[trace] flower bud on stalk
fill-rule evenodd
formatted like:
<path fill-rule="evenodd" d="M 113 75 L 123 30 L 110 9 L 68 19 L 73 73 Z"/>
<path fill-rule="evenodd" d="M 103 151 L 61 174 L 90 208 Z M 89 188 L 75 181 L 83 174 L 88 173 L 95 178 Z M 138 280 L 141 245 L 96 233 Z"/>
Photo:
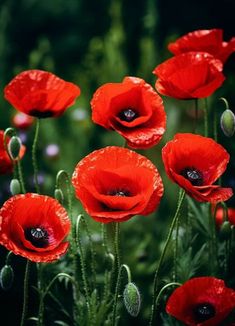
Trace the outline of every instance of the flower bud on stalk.
<path fill-rule="evenodd" d="M 63 204 L 64 198 L 64 196 L 62 190 L 60 188 L 56 188 L 54 194 L 55 199 L 61 204 Z"/>
<path fill-rule="evenodd" d="M 13 196 L 21 193 L 21 188 L 20 183 L 18 179 L 12 179 L 10 183 L 10 191 Z"/>
<path fill-rule="evenodd" d="M 235 131 L 235 116 L 233 112 L 229 109 L 226 109 L 223 113 L 221 117 L 220 122 L 221 128 L 226 137 L 232 137 Z"/>
<path fill-rule="evenodd" d="M 9 153 L 12 159 L 13 160 L 14 160 L 18 159 L 20 152 L 20 148 L 21 150 L 22 143 L 19 137 L 15 136 L 13 136 L 10 140 L 8 146 Z"/>
<path fill-rule="evenodd" d="M 222 225 L 221 226 L 220 231 L 220 235 L 221 239 L 226 240 L 228 240 L 230 238 L 232 230 L 231 225 L 232 224 L 228 221 L 224 221 Z"/>
<path fill-rule="evenodd" d="M 14 277 L 14 273 L 12 267 L 9 265 L 4 265 L 0 272 L 0 284 L 2 289 L 6 291 L 10 289 L 12 285 Z"/>
<path fill-rule="evenodd" d="M 124 301 L 125 306 L 128 312 L 131 316 L 136 317 L 138 314 L 140 310 L 141 300 L 140 293 L 137 287 L 134 283 L 130 282 L 126 285 L 126 286 L 123 293 Z"/>

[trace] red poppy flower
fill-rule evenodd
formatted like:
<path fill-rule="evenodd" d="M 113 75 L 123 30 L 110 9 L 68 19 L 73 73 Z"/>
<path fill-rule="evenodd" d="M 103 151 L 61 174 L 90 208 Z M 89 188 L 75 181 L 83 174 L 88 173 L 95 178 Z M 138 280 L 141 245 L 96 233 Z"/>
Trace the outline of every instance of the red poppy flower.
<path fill-rule="evenodd" d="M 224 211 L 222 207 L 217 207 L 216 209 L 216 213 L 215 217 L 217 226 L 221 226 L 223 224 L 224 220 Z M 231 225 L 235 225 L 235 208 L 228 208 L 227 212 L 228 216 L 228 221 L 229 221 Z"/>
<path fill-rule="evenodd" d="M 125 148 L 111 146 L 92 152 L 78 163 L 73 174 L 72 182 L 76 192 L 76 196 L 80 199 L 85 209 L 90 216 L 97 221 L 105 223 L 126 221 L 136 214 L 147 215 L 153 212 L 157 207 L 163 194 L 163 186 L 161 178 L 155 166 L 145 157 Z"/>
<path fill-rule="evenodd" d="M 80 95 L 80 89 L 74 84 L 66 81 L 49 72 L 38 70 L 28 70 L 19 74 L 5 87 L 4 92 L 5 99 L 9 101 L 16 109 L 26 114 L 40 118 L 55 117 L 62 115 L 65 110 L 74 103 L 76 97 Z"/>
<path fill-rule="evenodd" d="M 69 243 L 63 241 L 70 231 L 70 222 L 66 210 L 53 198 L 37 194 L 27 193 L 27 194 L 17 195 L 6 201 L 0 211 L 0 243 L 15 254 L 20 255 L 34 262 L 50 262 L 56 260 L 65 253 L 68 247 Z"/>
<path fill-rule="evenodd" d="M 164 147 L 162 151 L 162 156 L 166 172 L 169 178 L 175 182 L 187 192 L 193 198 L 201 202 L 217 202 L 224 201 L 230 198 L 233 193 L 231 188 L 223 188 L 218 185 L 213 185 L 214 182 L 222 175 L 226 168 L 229 159 L 229 155 L 226 150 L 212 139 L 198 135 L 187 133 L 183 134 L 177 134 L 172 141 L 169 141 Z"/>
<path fill-rule="evenodd" d="M 165 131 L 166 121 L 166 115 L 164 109 L 162 100 L 149 84 L 146 83 L 143 79 L 132 77 L 125 77 L 122 83 L 111 83 L 105 84 L 99 88 L 96 91 L 91 102 L 92 114 L 92 118 L 94 122 L 108 129 L 115 130 L 125 138 L 129 146 L 133 148 L 148 148 L 157 144 L 160 140 Z"/>
<path fill-rule="evenodd" d="M 164 95 L 170 96 L 174 98 L 181 99 L 204 98 L 213 94 L 217 88 L 221 86 L 225 78 L 222 72 L 223 66 L 221 61 L 216 59 L 210 54 L 203 52 L 189 52 L 171 58 L 156 67 L 153 72 L 158 78 L 155 85 L 158 92 Z"/>
<path fill-rule="evenodd" d="M 197 277 L 189 280 L 174 291 L 168 300 L 166 307 L 166 312 L 184 323 L 185 325 L 192 326 L 215 326 L 225 319 L 235 306 L 235 291 L 226 287 L 223 280 L 212 277 Z"/>
<path fill-rule="evenodd" d="M 13 171 L 13 165 L 12 161 L 9 156 L 6 150 L 5 151 L 4 140 L 4 131 L 2 130 L 0 130 L 0 175 L 1 175 L 14 172 Z M 20 151 L 19 157 L 22 158 L 25 152 L 25 147 L 26 146 L 22 145 Z M 7 138 L 7 143 L 9 143 L 10 138 Z"/>
<path fill-rule="evenodd" d="M 228 42 L 223 41 L 223 29 L 212 29 L 210 30 L 197 30 L 189 33 L 181 37 L 174 42 L 170 43 L 168 46 L 169 51 L 176 55 L 187 52 L 196 51 L 208 52 L 216 58 L 220 60 L 224 63 L 227 59 L 235 50 L 235 37 Z"/>
<path fill-rule="evenodd" d="M 34 122 L 34 118 L 31 116 L 25 114 L 21 112 L 17 112 L 13 117 L 12 119 L 12 123 L 14 127 L 22 130 L 26 130 L 30 127 L 31 127 Z"/>

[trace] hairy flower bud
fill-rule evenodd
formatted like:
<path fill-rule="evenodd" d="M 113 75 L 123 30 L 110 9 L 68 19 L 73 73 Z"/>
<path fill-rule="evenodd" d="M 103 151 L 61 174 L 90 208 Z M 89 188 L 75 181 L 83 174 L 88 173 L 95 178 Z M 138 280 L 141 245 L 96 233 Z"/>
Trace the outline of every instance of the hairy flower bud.
<path fill-rule="evenodd" d="M 225 136 L 229 137 L 233 136 L 233 135 L 235 131 L 235 116 L 233 112 L 230 109 L 226 109 L 221 116 L 220 122 L 221 128 Z"/>
<path fill-rule="evenodd" d="M 4 265 L 0 272 L 0 284 L 2 289 L 6 291 L 10 289 L 12 285 L 14 277 L 14 273 L 12 267 L 9 265 Z"/>
<path fill-rule="evenodd" d="M 18 179 L 12 179 L 10 183 L 10 191 L 13 196 L 21 193 L 21 188 L 20 183 Z"/>
<path fill-rule="evenodd" d="M 128 312 L 131 316 L 136 317 L 140 311 L 141 301 L 140 293 L 137 287 L 134 283 L 130 282 L 126 285 L 126 286 L 123 293 L 124 301 L 125 306 Z"/>
<path fill-rule="evenodd" d="M 224 221 L 222 225 L 221 224 L 220 233 L 220 237 L 225 240 L 228 240 L 230 238 L 232 229 L 231 226 L 230 222 L 228 221 Z"/>
<path fill-rule="evenodd" d="M 8 149 L 11 157 L 13 160 L 17 159 L 19 157 L 20 151 L 22 144 L 22 143 L 19 137 L 15 136 L 13 136 L 10 140 L 8 145 Z"/>

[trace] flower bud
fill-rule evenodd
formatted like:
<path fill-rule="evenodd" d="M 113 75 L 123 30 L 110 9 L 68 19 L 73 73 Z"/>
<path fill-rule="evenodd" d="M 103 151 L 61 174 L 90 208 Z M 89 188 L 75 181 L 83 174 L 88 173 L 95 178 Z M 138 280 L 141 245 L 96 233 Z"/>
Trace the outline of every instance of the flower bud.
<path fill-rule="evenodd" d="M 64 196 L 62 190 L 58 188 L 56 188 L 54 194 L 55 199 L 61 204 L 63 204 L 64 198 Z"/>
<path fill-rule="evenodd" d="M 230 222 L 228 221 L 224 221 L 222 225 L 221 226 L 220 231 L 220 235 L 221 239 L 226 240 L 228 240 L 230 238 L 232 229 L 231 226 Z"/>
<path fill-rule="evenodd" d="M 123 293 L 124 300 L 124 304 L 128 312 L 131 316 L 136 317 L 138 314 L 140 310 L 141 300 L 140 293 L 137 287 L 134 283 L 130 282 L 126 285 L 126 286 Z"/>
<path fill-rule="evenodd" d="M 17 159 L 19 157 L 20 151 L 22 144 L 22 143 L 19 137 L 15 136 L 13 136 L 10 140 L 8 145 L 8 149 L 11 157 L 13 160 Z"/>
<path fill-rule="evenodd" d="M 226 109 L 223 113 L 221 117 L 220 123 L 221 127 L 222 130 L 225 135 L 225 136 L 229 137 L 233 136 L 233 135 L 235 131 L 235 116 L 233 112 L 229 109 Z"/>
<path fill-rule="evenodd" d="M 6 291 L 10 289 L 12 285 L 14 277 L 14 273 L 12 267 L 10 265 L 6 265 L 1 269 L 0 274 L 0 284 L 2 289 Z"/>
<path fill-rule="evenodd" d="M 12 179 L 10 183 L 10 191 L 13 196 L 21 193 L 21 188 L 20 183 L 18 179 Z"/>

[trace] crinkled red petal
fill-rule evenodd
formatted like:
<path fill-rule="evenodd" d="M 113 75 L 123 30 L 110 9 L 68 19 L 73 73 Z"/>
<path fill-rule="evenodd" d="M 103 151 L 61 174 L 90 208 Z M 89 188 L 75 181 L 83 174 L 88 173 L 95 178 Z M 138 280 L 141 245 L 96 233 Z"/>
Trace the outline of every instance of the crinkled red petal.
<path fill-rule="evenodd" d="M 184 323 L 189 326 L 196 326 L 200 325 L 207 326 L 215 326 L 225 319 L 235 306 L 235 291 L 225 286 L 224 281 L 213 277 L 199 277 L 191 279 L 181 286 L 174 291 L 168 300 L 166 307 L 166 311 L 173 316 Z M 201 303 L 209 303 L 213 305 L 216 311 L 215 316 L 201 323 L 196 322 L 195 317 L 193 312 L 193 308 Z"/>
<path fill-rule="evenodd" d="M 72 83 L 64 81 L 53 74 L 45 71 L 37 70 L 29 70 L 21 73 L 14 78 L 4 89 L 4 96 L 16 109 L 30 115 L 37 116 L 41 113 L 49 112 L 50 116 L 59 116 L 70 106 L 74 103 L 76 97 L 80 95 L 80 89 Z"/>
<path fill-rule="evenodd" d="M 157 144 L 165 131 L 166 123 L 166 115 L 164 111 L 162 100 L 154 90 L 143 79 L 132 77 L 126 77 L 122 83 L 111 83 L 101 86 L 95 93 L 91 102 L 92 112 L 92 118 L 94 122 L 99 124 L 108 129 L 112 129 L 117 131 L 126 139 L 129 146 L 133 148 L 148 148 Z M 134 110 L 137 116 L 133 121 L 128 122 L 121 119 L 120 114 L 124 109 L 129 109 L 129 108 Z"/>
<path fill-rule="evenodd" d="M 167 60 L 155 68 L 153 72 L 159 79 L 157 81 L 155 86 L 159 93 L 181 99 L 198 98 L 206 97 L 212 94 L 223 83 L 224 79 L 222 72 L 223 66 L 221 61 L 216 59 L 210 54 L 202 52 L 187 52 Z"/>
<path fill-rule="evenodd" d="M 221 29 L 213 29 L 209 30 L 199 30 L 191 32 L 181 37 L 174 42 L 170 43 L 168 46 L 169 51 L 176 55 L 178 55 L 182 53 L 193 51 L 200 51 L 207 52 L 211 54 L 216 56 L 221 48 L 223 36 L 223 30 Z"/>
<path fill-rule="evenodd" d="M 28 194 L 14 196 L 9 199 L 3 206 L 0 211 L 0 243 L 13 252 L 34 261 L 42 262 L 56 260 L 59 254 L 63 254 L 68 246 L 68 244 L 64 245 L 62 242 L 69 233 L 71 224 L 65 209 L 53 198 L 37 194 L 27 193 Z M 25 231 L 30 228 L 38 228 L 36 227 L 44 228 L 48 234 L 48 244 L 46 247 L 42 248 L 35 247 L 32 243 L 25 238 Z"/>
<path fill-rule="evenodd" d="M 83 159 L 76 167 L 73 175 L 72 182 L 76 191 L 76 195 L 81 201 L 85 209 L 91 217 L 99 221 L 106 222 L 127 220 L 132 216 L 137 214 L 144 215 L 151 213 L 157 208 L 163 193 L 163 187 L 161 179 L 155 166 L 146 158 L 134 152 L 124 148 L 111 146 L 95 151 Z M 112 195 L 112 191 L 122 191 L 126 192 L 126 196 L 118 196 Z"/>
<path fill-rule="evenodd" d="M 169 178 L 180 185 L 189 194 L 198 201 L 204 201 L 215 202 L 227 200 L 232 196 L 232 189 L 228 188 L 222 188 L 218 186 L 212 185 L 223 173 L 225 170 L 229 161 L 229 155 L 226 150 L 212 139 L 198 135 L 192 134 L 176 134 L 173 140 L 168 142 L 162 150 L 162 156 L 166 172 Z M 188 168 L 193 168 L 199 171 L 203 177 L 203 186 L 193 186 L 190 181 L 181 175 L 181 172 Z"/>

